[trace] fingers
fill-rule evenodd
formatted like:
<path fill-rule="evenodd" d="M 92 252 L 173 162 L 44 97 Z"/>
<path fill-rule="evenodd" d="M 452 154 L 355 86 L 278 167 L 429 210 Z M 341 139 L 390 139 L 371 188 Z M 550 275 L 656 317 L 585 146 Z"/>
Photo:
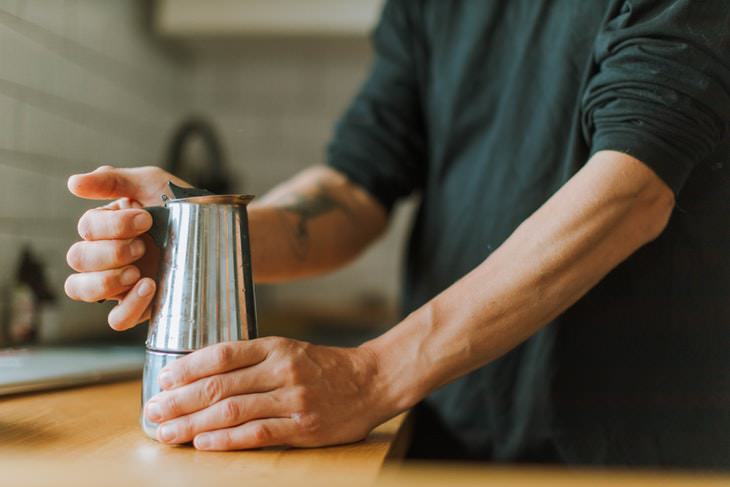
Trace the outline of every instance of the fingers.
<path fill-rule="evenodd" d="M 120 331 L 128 329 L 149 318 L 149 308 L 155 293 L 156 287 L 155 281 L 149 278 L 144 278 L 139 280 L 135 286 L 124 296 L 120 299 L 118 304 L 109 312 L 108 320 L 110 327 L 115 330 Z"/>
<path fill-rule="evenodd" d="M 73 244 L 67 254 L 67 262 L 70 267 L 78 272 L 85 272 L 106 270 L 118 268 L 132 263 L 140 259 L 145 254 L 145 244 L 141 239 L 114 240 L 84 241 Z"/>
<path fill-rule="evenodd" d="M 73 274 L 66 279 L 65 286 L 65 292 L 71 298 L 78 301 L 95 302 L 102 299 L 108 299 L 118 295 L 127 291 L 139 280 L 141 275 L 139 269 L 134 266 L 127 266 L 122 268 L 95 272 L 88 272 L 81 274 Z"/>
<path fill-rule="evenodd" d="M 110 210 L 132 209 L 130 208 L 140 209 L 144 207 L 138 202 L 132 199 L 128 198 L 121 198 L 107 204 L 101 207 Z"/>
<path fill-rule="evenodd" d="M 145 415 L 150 421 L 159 423 L 202 410 L 232 396 L 243 394 L 264 393 L 272 390 L 279 385 L 272 374 L 268 373 L 258 365 L 204 378 L 187 385 L 168 391 L 163 391 L 149 401 L 145 407 Z"/>
<path fill-rule="evenodd" d="M 71 176 L 68 181 L 68 189 L 76 196 L 89 199 L 110 199 L 126 197 L 136 199 L 139 192 L 139 187 L 146 183 L 139 173 L 133 169 L 118 169 L 111 166 L 101 166 L 93 172 Z"/>
<path fill-rule="evenodd" d="M 152 166 L 133 168 L 115 168 L 111 166 L 103 166 L 90 173 L 74 175 L 70 177 L 67 184 L 70 191 L 76 196 L 89 199 L 105 199 L 128 198 L 135 200 L 145 205 L 156 205 L 160 203 L 160 197 L 167 189 L 167 184 L 169 180 L 182 187 L 191 187 L 188 183 L 177 178 L 157 167 Z"/>
<path fill-rule="evenodd" d="M 203 410 L 161 424 L 158 429 L 157 436 L 160 441 L 166 443 L 184 443 L 192 441 L 195 436 L 201 433 L 239 425 L 252 420 L 268 417 L 276 417 L 284 412 L 282 404 L 269 393 L 238 396 L 227 398 Z"/>
<path fill-rule="evenodd" d="M 78 222 L 78 233 L 84 240 L 89 241 L 120 239 L 130 239 L 138 236 L 150 229 L 152 225 L 152 217 L 147 211 L 134 209 L 120 209 L 115 211 L 108 208 L 98 208 L 86 212 Z"/>
<path fill-rule="evenodd" d="M 286 418 L 272 418 L 251 421 L 236 427 L 201 433 L 194 437 L 194 446 L 200 450 L 210 450 L 215 451 L 248 449 L 289 444 L 296 434 L 297 426 L 293 419 Z"/>
<path fill-rule="evenodd" d="M 162 369 L 159 379 L 159 383 L 163 390 L 167 390 L 184 385 L 205 377 L 255 365 L 261 362 L 266 358 L 268 351 L 265 340 L 256 339 L 248 341 L 228 342 L 210 346 L 185 356 L 171 363 Z"/>

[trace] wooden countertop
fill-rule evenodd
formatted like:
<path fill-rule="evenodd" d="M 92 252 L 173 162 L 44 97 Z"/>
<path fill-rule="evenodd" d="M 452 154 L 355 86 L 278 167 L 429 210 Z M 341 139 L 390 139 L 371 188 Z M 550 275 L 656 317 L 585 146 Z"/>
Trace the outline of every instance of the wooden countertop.
<path fill-rule="evenodd" d="M 0 401 L 0 485 L 27 485 L 36 477 L 44 479 L 45 466 L 58 467 L 75 465 L 79 474 L 109 465 L 127 472 L 142 472 L 146 478 L 163 475 L 167 478 L 178 478 L 183 486 L 191 470 L 203 478 L 217 478 L 223 472 L 239 479 L 267 479 L 283 473 L 304 477 L 342 468 L 361 481 L 373 481 L 387 458 L 395 458 L 404 451 L 405 431 L 399 436 L 405 417 L 397 417 L 376 429 L 366 441 L 349 445 L 315 449 L 270 449 L 236 452 L 200 452 L 189 446 L 169 447 L 147 438 L 140 428 L 138 420 L 140 409 L 140 381 L 133 381 L 11 397 Z M 28 471 L 28 462 L 35 467 Z M 18 481 L 6 484 L 5 479 Z M 217 481 L 216 485 L 228 485 Z"/>
<path fill-rule="evenodd" d="M 506 468 L 429 464 L 405 465 L 399 462 L 408 440 L 408 422 L 405 416 L 398 417 L 375 430 L 366 441 L 356 444 L 316 449 L 274 449 L 221 453 L 199 452 L 188 446 L 168 447 L 146 438 L 138 425 L 140 383 L 136 381 L 12 397 L 0 400 L 0 485 L 29 487 L 42 486 L 159 486 L 182 487 L 190 485 L 241 486 L 247 487 L 289 485 L 301 487 L 330 485 L 352 487 L 375 485 L 390 487 L 453 485 L 474 486 L 478 485 L 568 487 L 574 486 L 671 487 L 691 486 L 700 487 L 730 486 L 730 475 L 632 471 L 578 470 L 519 467 Z"/>

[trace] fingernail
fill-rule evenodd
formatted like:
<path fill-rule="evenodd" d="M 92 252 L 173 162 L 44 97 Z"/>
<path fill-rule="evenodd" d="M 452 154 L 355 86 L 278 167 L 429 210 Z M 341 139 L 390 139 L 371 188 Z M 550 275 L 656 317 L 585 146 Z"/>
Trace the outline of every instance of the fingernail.
<path fill-rule="evenodd" d="M 194 444 L 195 448 L 200 449 L 209 449 L 212 445 L 211 435 L 204 433 L 199 435 L 194 438 Z"/>
<path fill-rule="evenodd" d="M 159 429 L 158 435 L 160 439 L 164 442 L 169 442 L 174 440 L 176 436 L 176 428 L 172 425 L 162 425 Z"/>
<path fill-rule="evenodd" d="M 158 379 L 160 386 L 164 389 L 168 389 L 172 387 L 173 386 L 173 382 L 171 373 L 167 371 L 162 371 L 159 376 Z"/>
<path fill-rule="evenodd" d="M 154 291 L 154 287 L 152 283 L 148 280 L 143 280 L 137 289 L 137 292 L 139 296 L 144 297 L 149 295 Z"/>
<path fill-rule="evenodd" d="M 151 217 L 146 213 L 140 213 L 133 218 L 133 225 L 135 230 L 140 232 L 145 231 L 151 226 Z"/>
<path fill-rule="evenodd" d="M 139 270 L 135 267 L 130 267 L 123 271 L 120 277 L 121 284 L 126 286 L 134 284 L 139 278 L 140 274 Z"/>
<path fill-rule="evenodd" d="M 130 247 L 130 251 L 133 258 L 137 258 L 142 256 L 143 255 L 145 250 L 145 246 L 143 242 L 140 240 L 135 240 L 131 243 Z"/>
<path fill-rule="evenodd" d="M 148 419 L 157 422 L 162 418 L 162 411 L 160 405 L 155 402 L 149 402 L 145 408 L 145 413 Z"/>
<path fill-rule="evenodd" d="M 80 176 L 81 175 L 71 175 L 67 181 L 67 187 L 72 193 L 77 183 Z"/>

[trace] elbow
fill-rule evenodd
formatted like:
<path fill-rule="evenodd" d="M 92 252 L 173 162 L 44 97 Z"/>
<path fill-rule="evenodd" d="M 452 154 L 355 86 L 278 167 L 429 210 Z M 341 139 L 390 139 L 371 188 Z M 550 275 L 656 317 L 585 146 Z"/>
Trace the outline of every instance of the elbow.
<path fill-rule="evenodd" d="M 667 185 L 660 181 L 656 181 L 642 190 L 637 200 L 641 209 L 638 213 L 640 220 L 640 224 L 636 227 L 641 230 L 643 243 L 648 243 L 659 237 L 667 227 L 675 205 L 675 196 L 673 192 Z"/>

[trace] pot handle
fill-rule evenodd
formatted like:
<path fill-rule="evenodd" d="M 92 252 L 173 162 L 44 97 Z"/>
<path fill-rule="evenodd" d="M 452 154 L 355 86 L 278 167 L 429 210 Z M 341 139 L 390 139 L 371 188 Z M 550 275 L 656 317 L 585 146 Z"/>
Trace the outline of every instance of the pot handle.
<path fill-rule="evenodd" d="M 171 193 L 175 199 L 180 199 L 193 197 L 214 195 L 215 194 L 205 189 L 198 188 L 192 187 L 182 187 L 175 185 L 171 180 L 167 183 Z"/>
<path fill-rule="evenodd" d="M 159 248 L 164 248 L 167 243 L 167 229 L 169 221 L 169 210 L 165 206 L 143 207 L 152 216 L 153 222 L 152 227 L 147 232 Z M 168 181 L 168 186 L 171 193 L 175 199 L 180 199 L 201 196 L 206 196 L 215 194 L 207 190 L 193 187 L 186 188 L 175 185 L 172 181 Z M 161 201 L 166 204 L 167 198 L 164 194 Z"/>
<path fill-rule="evenodd" d="M 151 227 L 147 232 L 158 247 L 163 250 L 167 243 L 169 216 L 169 209 L 163 206 L 158 206 L 156 207 L 144 207 L 143 209 L 151 215 L 153 223 Z"/>

